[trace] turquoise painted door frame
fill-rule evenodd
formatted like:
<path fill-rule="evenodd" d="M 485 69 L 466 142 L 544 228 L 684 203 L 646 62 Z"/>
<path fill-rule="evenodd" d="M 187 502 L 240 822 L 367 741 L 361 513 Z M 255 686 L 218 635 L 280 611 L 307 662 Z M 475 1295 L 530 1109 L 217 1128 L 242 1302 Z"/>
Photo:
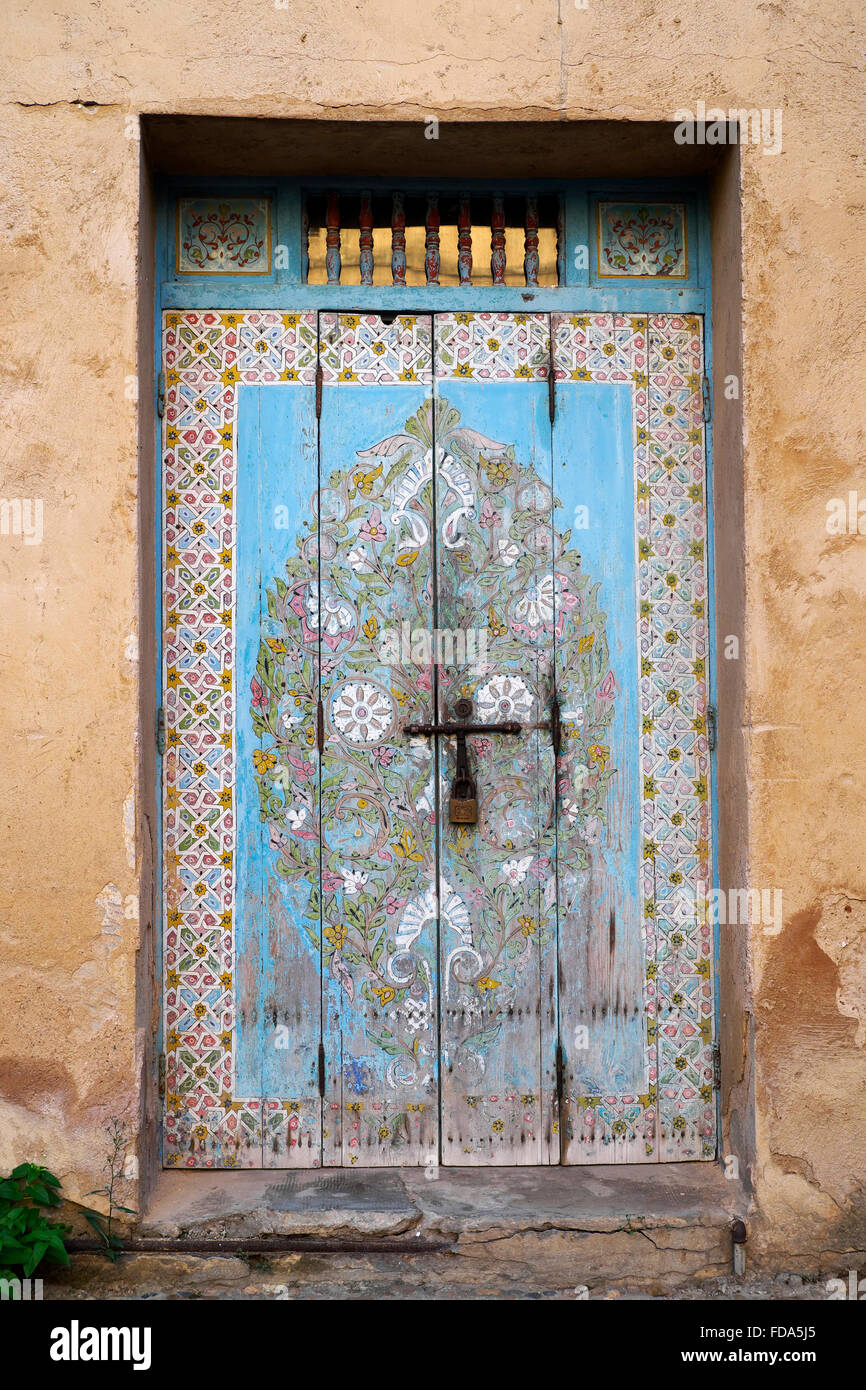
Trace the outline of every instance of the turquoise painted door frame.
<path fill-rule="evenodd" d="M 158 194 L 156 330 L 161 430 L 158 488 L 161 657 L 158 686 L 166 733 L 158 748 L 165 1091 L 164 1162 L 184 1166 L 284 1166 L 376 1162 L 623 1162 L 714 1156 L 715 951 L 704 895 L 716 879 L 709 715 L 713 704 L 710 467 L 709 238 L 706 193 L 698 181 L 497 185 L 508 196 L 560 197 L 558 287 L 533 287 L 529 244 L 526 286 L 461 286 L 306 284 L 305 190 L 328 190 L 324 181 L 167 179 Z M 517 478 L 528 465 L 557 499 L 546 531 L 553 547 L 577 552 L 601 626 L 577 654 L 555 634 L 549 685 L 566 711 L 570 673 L 604 686 L 610 733 L 575 744 L 581 755 L 555 776 L 557 962 L 548 975 L 539 949 L 538 997 L 552 975 L 554 1002 L 538 1025 L 512 1010 L 513 1057 L 539 1059 L 528 1089 L 469 1083 L 473 1057 L 465 981 L 445 982 L 469 963 L 459 910 L 451 967 L 440 923 L 438 956 L 427 960 L 437 996 L 436 1105 L 407 1093 L 405 1106 L 364 1110 L 363 1017 L 347 1050 L 349 1070 L 331 1067 L 332 1043 L 356 1026 L 340 976 L 342 920 L 321 919 L 316 955 L 303 915 L 303 886 L 318 873 L 321 915 L 325 869 L 312 826 L 333 794 L 317 749 L 319 717 L 303 692 L 347 677 L 340 653 L 308 651 L 291 686 L 281 693 L 283 774 L 301 783 L 286 830 L 261 819 L 260 767 L 250 763 L 256 705 L 255 674 L 287 561 L 317 551 L 320 442 L 329 427 L 362 450 L 381 443 L 385 430 L 354 435 L 351 381 L 322 380 L 317 420 L 316 364 L 340 314 L 373 324 L 386 340 L 397 313 L 452 321 L 485 341 L 487 315 L 549 321 L 556 411 L 547 458 L 539 448 L 549 372 L 513 378 L 503 391 L 432 363 L 430 399 L 511 452 Z M 451 642 L 472 609 L 481 630 L 480 536 L 495 550 L 502 528 L 461 520 L 458 485 L 450 549 L 430 522 L 435 611 L 428 615 Z M 483 800 L 500 781 L 498 815 L 521 776 L 534 783 L 540 827 L 550 748 L 540 728 L 521 738 L 469 742 Z M 461 861 L 441 806 L 453 772 L 454 742 L 440 737 L 416 745 L 419 778 L 433 763 L 439 917 Z M 231 229 L 202 255 L 180 214 L 201 214 L 201 199 L 217 199 L 220 219 L 249 220 L 244 264 L 225 269 L 241 239 Z M 431 677 L 439 717 L 448 713 L 448 647 Z M 396 434 L 408 425 L 408 408 L 412 380 L 401 380 L 391 417 Z M 536 942 L 548 908 L 542 891 L 526 921 L 522 943 Z M 512 985 L 491 972 L 482 1018 L 489 1019 Z M 321 589 L 338 629 L 341 601 L 317 552 Z M 527 684 L 543 706 L 547 679 L 539 653 Z M 483 692 L 481 671 L 468 684 L 479 705 L 523 691 Z M 484 616 L 488 638 L 511 619 L 493 602 Z M 606 831 L 583 812 L 602 786 Z M 286 846 L 292 843 L 296 876 L 270 872 Z M 520 539 L 520 588 L 539 558 Z M 380 981 L 377 1013 L 401 1006 Z M 622 873 L 637 827 L 637 876 Z M 603 652 L 606 641 L 610 681 L 586 659 Z M 438 268 L 428 220 L 427 279 Z M 473 464 L 483 491 L 492 481 L 478 455 Z M 515 892 L 538 878 L 541 851 Z M 346 204 L 366 185 L 345 179 Z M 425 185 L 404 181 L 408 206 Z M 343 737 L 322 703 L 325 732 Z M 572 833 L 589 865 L 564 847 Z M 484 521 L 500 514 L 493 488 Z M 437 496 L 446 482 L 434 452 Z M 535 586 L 535 614 L 550 597 Z M 632 755 L 617 756 L 637 731 Z"/>

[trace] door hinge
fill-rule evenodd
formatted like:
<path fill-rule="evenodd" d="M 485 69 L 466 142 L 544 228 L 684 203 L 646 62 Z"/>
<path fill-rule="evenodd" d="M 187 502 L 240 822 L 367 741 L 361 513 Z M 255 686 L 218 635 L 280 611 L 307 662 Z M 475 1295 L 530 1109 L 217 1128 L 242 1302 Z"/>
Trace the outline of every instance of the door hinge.
<path fill-rule="evenodd" d="M 716 707 L 712 704 L 708 704 L 706 711 L 706 716 L 708 747 L 710 751 L 715 751 L 717 744 L 717 732 L 718 732 Z"/>
<path fill-rule="evenodd" d="M 158 1092 L 160 1100 L 164 1100 L 166 1091 L 166 1054 L 161 1052 L 158 1058 Z"/>
<path fill-rule="evenodd" d="M 321 361 L 317 362 L 315 377 L 315 412 L 317 421 L 321 416 L 323 380 L 323 371 Z"/>
<path fill-rule="evenodd" d="M 319 698 L 317 704 L 316 742 L 318 751 L 320 755 L 324 752 L 324 713 L 322 700 Z"/>
<path fill-rule="evenodd" d="M 718 1090 L 721 1085 L 721 1057 L 720 1042 L 714 1041 L 712 1050 L 713 1085 Z"/>
<path fill-rule="evenodd" d="M 159 707 L 156 716 L 156 746 L 158 755 L 163 756 L 166 749 L 166 733 L 165 712 L 163 707 Z"/>
<path fill-rule="evenodd" d="M 324 1044 L 320 1041 L 318 1049 L 318 1089 L 320 1098 L 324 1098 L 326 1087 L 325 1052 Z"/>
<path fill-rule="evenodd" d="M 704 422 L 710 422 L 712 414 L 710 386 L 707 375 L 703 374 L 701 380 L 703 411 L 703 418 Z"/>
<path fill-rule="evenodd" d="M 165 409 L 165 372 L 159 371 L 157 378 L 157 395 L 156 402 L 157 414 L 160 419 L 164 417 Z"/>

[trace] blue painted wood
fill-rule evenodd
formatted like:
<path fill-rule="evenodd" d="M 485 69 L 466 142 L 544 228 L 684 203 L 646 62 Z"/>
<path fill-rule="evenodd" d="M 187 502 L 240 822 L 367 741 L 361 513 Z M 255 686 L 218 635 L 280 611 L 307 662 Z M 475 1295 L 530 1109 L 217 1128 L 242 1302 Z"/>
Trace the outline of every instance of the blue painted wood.
<path fill-rule="evenodd" d="M 707 312 L 707 291 L 693 286 L 677 289 L 668 284 L 633 282 L 612 288 L 593 287 L 568 289 L 543 288 L 534 291 L 512 287 L 385 286 L 373 287 L 338 285 L 329 286 L 272 284 L 263 276 L 255 287 L 248 284 L 243 291 L 224 276 L 218 290 L 204 278 L 190 277 L 189 283 L 164 282 L 161 292 L 166 309 L 233 308 L 236 300 L 247 308 L 280 309 L 290 311 L 325 307 L 346 312 L 379 312 L 391 310 L 403 313 L 457 310 L 464 312 L 642 312 Z"/>
<path fill-rule="evenodd" d="M 551 533 L 551 437 L 546 380 L 523 380 L 512 374 L 501 380 L 436 380 L 439 472 L 438 628 L 465 643 L 439 664 L 439 718 L 453 718 L 456 698 L 472 698 L 479 723 L 515 719 L 527 728 L 520 736 L 492 735 L 468 739 L 478 801 L 478 824 L 468 829 L 448 824 L 447 804 L 456 768 L 456 743 L 445 739 L 440 746 L 442 1069 L 442 1162 L 459 1165 L 547 1164 L 560 1158 L 555 1126 L 557 989 L 554 815 L 554 757 L 550 731 L 535 727 L 549 720 L 553 669 Z M 439 339 L 453 319 L 446 316 L 435 320 Z M 484 654 L 481 662 L 468 660 L 470 652 Z M 477 360 L 489 354 L 482 340 Z M 547 339 L 538 348 L 544 359 Z"/>
<path fill-rule="evenodd" d="M 321 511 L 323 635 L 322 696 L 325 732 L 322 778 L 323 848 L 323 934 L 322 1005 L 326 1076 L 324 1158 L 325 1165 L 417 1165 L 436 1160 L 438 1153 L 438 994 L 435 903 L 434 751 L 430 741 L 404 737 L 403 723 L 432 719 L 430 665 L 411 661 L 412 638 L 432 633 L 431 553 L 432 501 L 425 469 L 430 450 L 422 435 L 407 435 L 431 390 L 422 380 L 381 384 L 325 380 L 321 419 Z M 336 314 L 324 329 L 324 342 L 340 343 L 351 331 Z M 325 611 L 334 616 L 328 633 Z M 429 324 L 426 357 L 429 374 Z"/>
<path fill-rule="evenodd" d="M 559 902 L 560 1022 L 564 1056 L 563 1162 L 591 1162 L 580 1137 L 570 1141 L 569 1104 L 578 1096 L 644 1092 L 647 1086 L 645 990 L 640 893 L 640 728 L 638 694 L 637 620 L 631 390 L 628 386 L 559 381 L 553 442 L 556 531 L 570 531 L 588 587 L 580 596 L 583 609 L 595 608 L 602 616 L 592 648 L 581 656 L 561 643 L 557 651 L 557 682 L 568 734 L 560 769 L 560 818 L 579 820 L 583 827 L 579 863 L 559 862 Z M 607 751 L 603 756 L 612 776 L 590 818 L 585 814 L 586 792 L 598 765 L 585 731 L 594 709 L 609 703 L 613 721 L 598 741 Z M 608 668 L 617 689 L 602 703 L 591 692 L 605 677 Z M 646 1158 L 641 1140 L 617 1161 L 642 1161 Z M 603 659 L 598 651 L 604 637 L 607 649 Z M 611 1159 L 599 1153 L 594 1161 Z"/>
<path fill-rule="evenodd" d="M 300 548 L 310 543 L 308 523 L 318 470 L 314 387 L 297 385 L 240 388 L 238 409 L 237 742 L 237 988 L 239 1003 L 237 1069 L 239 1092 L 264 1098 L 263 1164 L 267 1167 L 311 1166 L 321 1159 L 321 1104 L 318 1091 L 320 941 L 318 823 L 318 780 L 315 749 L 310 746 L 318 692 L 318 651 L 305 640 L 300 619 L 289 606 L 294 578 L 290 568 Z M 262 758 L 274 763 L 264 773 Z"/>
<path fill-rule="evenodd" d="M 588 196 L 585 190 L 573 186 L 563 195 L 563 244 L 561 248 L 560 290 L 579 288 L 583 291 L 589 283 L 590 247 Z M 589 303 L 581 296 L 581 302 Z"/>
<path fill-rule="evenodd" d="M 218 287 L 204 278 L 180 284 L 173 280 L 170 267 L 174 241 L 174 211 L 172 190 L 213 189 L 212 179 L 167 181 L 157 209 L 157 277 L 159 288 L 154 319 L 158 329 L 163 308 L 206 307 L 247 307 L 262 306 L 293 309 L 326 304 L 333 307 L 398 307 L 403 311 L 436 305 L 439 296 L 432 287 L 372 290 L 367 301 L 359 287 L 314 287 L 293 284 L 300 258 L 299 235 L 300 201 L 297 184 L 280 180 L 278 208 L 279 239 L 299 248 L 297 257 L 290 251 L 288 267 L 254 283 L 222 279 Z M 684 287 L 641 283 L 601 287 L 575 285 L 539 292 L 529 301 L 514 288 L 457 290 L 448 303 L 476 311 L 514 309 L 643 312 L 698 312 L 706 315 L 706 358 L 711 361 L 709 221 L 706 196 L 696 196 L 690 231 L 695 252 L 695 283 Z M 690 192 L 679 181 L 627 182 L 592 183 L 592 194 L 620 197 L 631 194 L 688 197 Z M 256 1066 L 265 1085 L 265 1052 L 253 1052 L 241 1062 L 245 1077 L 253 1077 Z M 230 186 L 238 191 L 263 190 L 261 179 L 233 179 Z M 588 185 L 574 185 L 568 196 L 571 202 L 587 196 Z M 613 1037 L 611 1055 L 627 1059 L 628 1051 L 622 1052 L 623 1038 Z M 708 497 L 711 505 L 711 441 L 708 429 Z M 548 181 L 532 185 L 540 192 L 558 186 Z M 424 184 L 401 179 L 401 185 L 409 191 Z M 576 386 L 567 390 L 608 390 L 597 386 Z M 715 669 L 711 661 L 711 688 L 715 699 Z M 248 391 L 240 391 L 243 413 L 253 408 L 243 403 Z M 156 371 L 160 368 L 158 330 L 156 340 Z M 275 1077 L 276 1094 L 286 1094 Z M 567 388 L 559 387 L 557 393 L 561 400 Z M 243 699 L 239 700 L 239 720 L 242 716 Z M 254 928 L 261 938 L 261 921 Z M 449 185 L 437 180 L 440 190 Z M 245 436 L 239 425 L 239 441 Z M 714 829 L 718 813 L 714 806 Z"/>

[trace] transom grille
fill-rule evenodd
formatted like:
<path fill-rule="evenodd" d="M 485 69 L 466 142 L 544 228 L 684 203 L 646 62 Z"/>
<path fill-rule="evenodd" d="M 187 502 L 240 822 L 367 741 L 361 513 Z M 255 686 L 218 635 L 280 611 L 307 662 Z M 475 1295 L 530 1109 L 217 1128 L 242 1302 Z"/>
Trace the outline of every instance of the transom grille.
<path fill-rule="evenodd" d="M 334 190 L 304 194 L 304 278 L 309 284 L 556 287 L 559 283 L 558 269 L 561 235 L 559 194 L 448 193 L 429 191 L 418 193 Z"/>

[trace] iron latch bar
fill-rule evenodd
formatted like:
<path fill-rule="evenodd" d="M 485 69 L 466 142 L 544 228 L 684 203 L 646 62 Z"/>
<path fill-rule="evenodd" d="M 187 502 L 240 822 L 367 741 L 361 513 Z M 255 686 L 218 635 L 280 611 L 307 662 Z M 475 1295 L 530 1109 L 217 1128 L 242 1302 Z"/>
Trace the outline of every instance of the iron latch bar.
<path fill-rule="evenodd" d="M 440 723 L 408 723 L 403 726 L 403 732 L 409 737 L 441 735 L 455 737 L 464 736 L 468 734 L 491 734 L 518 735 L 523 732 L 523 727 L 516 720 L 495 724 L 457 723 L 446 722 Z"/>

